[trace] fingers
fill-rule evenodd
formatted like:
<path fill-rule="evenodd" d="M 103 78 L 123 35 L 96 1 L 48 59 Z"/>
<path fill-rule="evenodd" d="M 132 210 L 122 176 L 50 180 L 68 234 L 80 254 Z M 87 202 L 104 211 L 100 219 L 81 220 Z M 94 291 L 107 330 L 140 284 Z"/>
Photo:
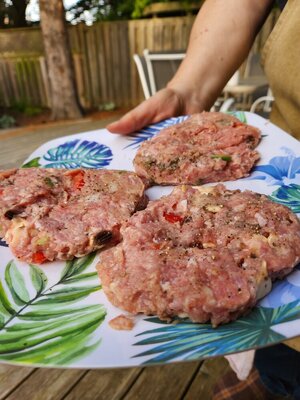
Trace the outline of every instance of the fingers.
<path fill-rule="evenodd" d="M 153 108 L 151 104 L 153 102 L 152 98 L 146 101 L 145 101 L 132 110 L 126 114 L 119 120 L 108 125 L 107 128 L 111 133 L 127 134 L 133 132 L 150 123 L 153 117 Z"/>
<path fill-rule="evenodd" d="M 135 108 L 126 114 L 119 120 L 110 124 L 106 128 L 112 133 L 127 134 L 136 131 L 149 124 L 158 122 L 166 118 L 178 115 L 182 112 L 182 102 L 177 94 L 172 89 L 162 89 L 149 99 L 143 102 Z"/>

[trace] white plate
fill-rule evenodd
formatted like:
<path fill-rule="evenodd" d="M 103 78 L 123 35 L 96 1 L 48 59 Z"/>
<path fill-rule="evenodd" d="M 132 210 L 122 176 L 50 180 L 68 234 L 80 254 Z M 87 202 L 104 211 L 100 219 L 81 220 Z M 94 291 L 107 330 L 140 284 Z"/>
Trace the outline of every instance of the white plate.
<path fill-rule="evenodd" d="M 28 265 L 15 259 L 3 242 L 0 248 L 1 262 L 0 281 L 0 360 L 11 363 L 44 366 L 57 366 L 85 368 L 120 367 L 198 359 L 261 347 L 300 335 L 300 269 L 296 270 L 284 280 L 274 284 L 273 291 L 246 317 L 214 329 L 205 324 L 194 324 L 187 321 L 173 325 L 162 323 L 154 317 L 138 317 L 132 331 L 115 331 L 107 323 L 122 312 L 108 302 L 100 286 L 95 270 L 97 258 L 92 255 L 72 262 L 54 262 L 39 266 Z M 179 117 L 148 127 L 134 136 L 111 135 L 105 130 L 93 131 L 60 138 L 44 144 L 26 160 L 27 165 L 47 167 L 88 167 L 132 170 L 132 160 L 140 142 L 157 133 L 161 128 L 177 122 L 187 117 Z M 224 184 L 231 189 L 249 189 L 268 195 L 274 200 L 291 207 L 296 212 L 300 213 L 300 156 L 300 143 L 261 117 L 250 113 L 236 113 L 239 118 L 261 129 L 263 137 L 258 149 L 261 154 L 260 162 L 248 178 Z M 155 187 L 147 190 L 151 200 L 169 192 L 170 188 Z"/>

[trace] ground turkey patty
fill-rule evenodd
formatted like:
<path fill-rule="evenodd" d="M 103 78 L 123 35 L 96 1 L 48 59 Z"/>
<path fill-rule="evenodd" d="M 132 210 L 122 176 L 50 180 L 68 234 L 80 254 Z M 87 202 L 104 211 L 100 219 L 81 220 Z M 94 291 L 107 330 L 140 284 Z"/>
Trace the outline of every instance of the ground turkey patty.
<path fill-rule="evenodd" d="M 35 263 L 58 259 L 64 260 L 82 256 L 102 247 L 119 241 L 119 231 L 121 223 L 128 219 L 136 209 L 145 207 L 144 185 L 142 181 L 135 173 L 123 171 L 80 169 L 75 170 L 30 168 L 31 169 L 17 169 L 0 172 L 0 215 L 1 235 L 6 240 L 14 254 L 22 260 Z"/>
<path fill-rule="evenodd" d="M 143 143 L 137 152 L 134 162 L 135 169 L 138 175 L 147 179 L 152 183 L 165 185 L 188 184 L 199 185 L 205 183 L 239 179 L 248 175 L 252 167 L 259 158 L 258 152 L 254 150 L 260 139 L 260 133 L 258 129 L 242 123 L 236 118 L 230 115 L 216 112 L 204 112 L 200 114 L 194 114 L 182 123 L 163 129 L 157 136 Z"/>
<path fill-rule="evenodd" d="M 158 315 L 162 320 L 174 317 L 189 317 L 192 321 L 204 323 L 210 320 L 214 326 L 233 320 L 247 312 L 271 287 L 271 280 L 283 277 L 290 272 L 300 259 L 300 224 L 297 218 L 288 208 L 270 201 L 265 196 L 248 191 L 229 191 L 222 184 L 213 188 L 203 187 L 177 186 L 170 195 L 149 203 L 146 209 L 133 215 L 121 229 L 123 241 L 114 248 L 104 251 L 101 255 L 98 270 L 105 293 L 114 305 L 132 313 L 144 313 L 148 315 Z"/>

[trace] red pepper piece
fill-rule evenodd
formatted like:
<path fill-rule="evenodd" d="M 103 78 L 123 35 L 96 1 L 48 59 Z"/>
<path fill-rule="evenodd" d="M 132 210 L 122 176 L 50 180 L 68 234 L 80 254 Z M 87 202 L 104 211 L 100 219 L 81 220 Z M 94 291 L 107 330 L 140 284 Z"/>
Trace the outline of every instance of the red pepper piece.
<path fill-rule="evenodd" d="M 152 249 L 157 250 L 161 249 L 161 243 L 153 243 L 151 246 Z"/>
<path fill-rule="evenodd" d="M 241 126 L 244 124 L 240 122 L 233 122 L 232 127 L 236 127 Z"/>
<path fill-rule="evenodd" d="M 38 252 L 37 252 L 32 255 L 32 259 L 33 263 L 40 264 L 41 264 L 47 260 L 47 259 L 44 254 L 44 253 L 40 251 Z"/>
<path fill-rule="evenodd" d="M 75 172 L 70 174 L 72 178 L 73 188 L 79 190 L 83 187 L 85 183 L 84 180 L 84 172 L 80 170 L 78 171 L 73 171 Z"/>
<path fill-rule="evenodd" d="M 179 215 L 172 213 L 163 212 L 163 216 L 168 222 L 172 223 L 181 222 L 183 221 L 183 217 L 182 217 Z"/>

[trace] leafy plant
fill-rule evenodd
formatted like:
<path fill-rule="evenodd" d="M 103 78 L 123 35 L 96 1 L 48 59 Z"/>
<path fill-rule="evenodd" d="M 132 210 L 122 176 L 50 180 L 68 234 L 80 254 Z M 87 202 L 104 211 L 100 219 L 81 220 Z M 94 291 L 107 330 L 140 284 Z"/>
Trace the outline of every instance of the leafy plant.
<path fill-rule="evenodd" d="M 146 6 L 150 4 L 152 2 L 149 0 L 135 0 L 134 3 L 134 8 L 132 12 L 132 19 L 141 18 L 143 14 L 143 12 Z"/>
<path fill-rule="evenodd" d="M 42 112 L 42 108 L 37 106 L 34 106 L 30 104 L 25 100 L 15 101 L 12 107 L 12 109 L 20 113 L 24 114 L 28 116 L 34 116 L 39 114 Z"/>
<path fill-rule="evenodd" d="M 68 20 L 72 21 L 72 23 L 78 23 L 87 20 L 87 14 L 90 22 L 110 20 L 114 20 L 129 19 L 133 10 L 134 6 L 134 2 L 130 0 L 102 0 L 100 3 L 99 0 L 78 0 L 77 2 L 67 9 L 68 15 Z"/>
<path fill-rule="evenodd" d="M 86 282 L 96 277 L 97 272 L 84 272 L 93 261 L 96 254 L 91 254 L 82 258 L 67 262 L 59 280 L 54 285 L 47 287 L 48 279 L 42 269 L 34 265 L 30 265 L 30 280 L 35 292 L 32 297 L 24 277 L 13 261 L 8 262 L 5 271 L 5 277 L 6 289 L 0 280 L 0 359 L 31 364 L 35 363 L 49 365 L 62 365 L 67 364 L 87 354 L 99 345 L 100 340 L 92 342 L 92 334 L 104 320 L 106 312 L 102 305 L 89 305 L 76 307 L 76 302 L 101 289 L 100 285 L 86 285 Z"/>
<path fill-rule="evenodd" d="M 203 357 L 211 356 L 245 350 L 254 347 L 264 346 L 264 345 L 281 341 L 284 336 L 272 330 L 272 326 L 293 320 L 300 317 L 300 301 L 297 300 L 288 304 L 275 308 L 256 307 L 248 316 L 231 323 L 214 328 L 207 324 L 196 324 L 189 321 L 182 320 L 175 324 L 167 324 L 163 327 L 146 331 L 138 335 L 148 335 L 148 337 L 134 344 L 139 346 L 148 345 L 155 345 L 151 349 L 138 354 L 134 357 L 151 356 L 144 364 L 164 362 L 181 358 L 185 360 L 194 360 Z M 147 321 L 154 323 L 163 323 L 156 318 L 148 318 Z"/>
<path fill-rule="evenodd" d="M 194 0 L 143 0 L 135 0 L 134 3 L 134 9 L 132 13 L 132 18 L 141 18 L 146 7 L 150 5 L 150 4 L 159 3 L 171 3 L 174 1 L 179 2 L 182 8 L 186 12 L 190 10 L 190 6 L 196 3 Z M 199 6 L 200 8 L 200 4 L 199 2 Z"/>
<path fill-rule="evenodd" d="M 27 102 L 23 100 L 18 100 L 20 101 L 15 101 L 12 106 L 12 109 L 20 113 L 24 113 L 25 110 L 27 106 Z"/>
<path fill-rule="evenodd" d="M 116 106 L 114 102 L 108 102 L 106 103 L 100 104 L 98 108 L 100 112 L 101 111 L 111 111 L 116 109 Z"/>
<path fill-rule="evenodd" d="M 25 115 L 30 117 L 38 115 L 42 113 L 42 109 L 41 107 L 31 106 L 26 106 L 25 111 L 24 109 L 24 113 Z"/>
<path fill-rule="evenodd" d="M 6 129 L 12 127 L 16 125 L 16 121 L 15 120 L 12 116 L 4 114 L 0 118 L 0 129 Z"/>
<path fill-rule="evenodd" d="M 67 9 L 68 15 L 68 20 L 75 24 L 87 20 L 87 14 L 90 22 L 110 20 L 118 20 L 136 18 L 142 18 L 145 7 L 153 3 L 162 2 L 166 3 L 174 1 L 172 0 L 133 0 L 103 0 L 100 2 L 97 0 L 78 0 L 77 2 Z M 188 10 L 190 5 L 196 2 L 193 0 L 181 0 L 180 2 L 184 10 Z"/>

